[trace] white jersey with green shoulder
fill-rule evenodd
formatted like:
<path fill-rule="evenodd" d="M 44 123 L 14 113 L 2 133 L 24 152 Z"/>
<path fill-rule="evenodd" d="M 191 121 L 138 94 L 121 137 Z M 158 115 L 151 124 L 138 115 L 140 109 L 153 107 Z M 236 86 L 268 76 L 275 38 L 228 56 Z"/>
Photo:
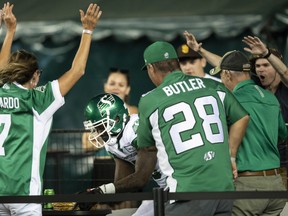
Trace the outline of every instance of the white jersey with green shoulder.
<path fill-rule="evenodd" d="M 117 142 L 112 143 L 108 143 L 105 145 L 106 151 L 112 155 L 112 156 L 122 160 L 124 160 L 134 165 L 135 161 L 136 161 L 137 151 L 137 147 L 136 143 L 137 133 L 136 133 L 139 122 L 138 114 L 134 114 L 130 116 L 129 120 L 125 126 L 125 127 L 122 132 L 122 134 L 118 138 Z"/>
<path fill-rule="evenodd" d="M 64 103 L 64 99 L 60 92 L 58 81 L 56 80 L 52 82 L 48 82 L 45 86 L 40 86 L 33 89 L 28 89 L 16 83 L 4 84 L 0 89 L 0 177 L 0 195 L 40 195 L 42 192 L 42 179 L 45 163 L 48 137 L 51 128 L 53 115 Z"/>
<path fill-rule="evenodd" d="M 117 143 L 112 144 L 107 143 L 105 146 L 106 149 L 110 154 L 119 159 L 124 160 L 134 165 L 137 157 L 137 129 L 139 125 L 139 116 L 136 114 L 132 114 L 130 118 L 125 127 L 120 138 Z M 157 164 L 153 173 L 152 177 L 157 184 L 161 187 L 165 187 L 166 185 L 166 181 L 165 183 L 166 177 L 160 171 L 160 169 L 158 163 Z"/>
<path fill-rule="evenodd" d="M 139 105 L 139 112 L 138 143 L 139 148 L 143 148 L 151 146 L 156 146 L 157 150 L 157 156 L 161 170 L 167 177 L 167 185 L 171 192 L 223 191 L 230 191 L 234 190 L 228 140 L 228 126 L 247 114 L 243 108 L 228 89 L 221 83 L 213 80 L 186 75 L 179 71 L 176 71 L 166 76 L 162 84 L 141 98 Z"/>

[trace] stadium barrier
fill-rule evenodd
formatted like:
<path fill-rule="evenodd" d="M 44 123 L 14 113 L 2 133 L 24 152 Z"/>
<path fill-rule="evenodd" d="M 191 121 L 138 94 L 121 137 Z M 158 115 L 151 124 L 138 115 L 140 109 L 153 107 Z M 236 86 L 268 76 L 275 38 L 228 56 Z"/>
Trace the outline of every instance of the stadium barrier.
<path fill-rule="evenodd" d="M 95 153 L 91 152 L 85 152 L 82 147 L 82 135 L 86 130 L 56 130 L 52 130 L 47 148 L 47 154 L 43 182 L 43 188 L 53 188 L 56 194 L 48 196 L 0 196 L 0 203 L 27 203 L 68 202 L 92 202 L 96 203 L 130 201 L 154 200 L 154 210 L 155 216 L 164 216 L 164 204 L 169 200 L 200 200 L 223 199 L 288 199 L 288 191 L 263 191 L 231 192 L 197 192 L 175 193 L 171 193 L 160 188 L 154 188 L 152 184 L 147 187 L 145 192 L 133 193 L 105 194 L 88 195 L 76 193 L 90 187 L 94 187 L 100 184 L 112 182 L 114 177 L 113 163 L 108 166 L 104 163 L 108 175 L 100 178 L 93 174 L 94 170 Z"/>
<path fill-rule="evenodd" d="M 288 191 L 267 191 L 227 192 L 190 192 L 172 193 L 165 191 L 161 188 L 154 188 L 152 192 L 130 193 L 106 194 L 86 195 L 88 194 L 62 194 L 46 196 L 0 196 L 0 203 L 35 203 L 58 202 L 91 202 L 95 203 L 108 202 L 114 202 L 132 200 L 142 201 L 143 200 L 154 200 L 154 216 L 165 216 L 164 207 L 165 203 L 169 200 L 193 200 L 234 199 L 288 199 Z"/>

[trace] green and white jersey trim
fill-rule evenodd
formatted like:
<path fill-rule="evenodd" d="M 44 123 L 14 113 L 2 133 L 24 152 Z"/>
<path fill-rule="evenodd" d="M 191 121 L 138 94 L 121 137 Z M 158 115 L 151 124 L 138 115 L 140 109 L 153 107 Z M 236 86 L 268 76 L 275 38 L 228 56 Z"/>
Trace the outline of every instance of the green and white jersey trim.
<path fill-rule="evenodd" d="M 39 161 L 41 161 L 41 157 L 47 157 L 43 155 L 47 153 L 46 152 L 42 154 L 41 153 L 43 146 L 48 138 L 52 124 L 53 118 L 53 114 L 65 103 L 60 91 L 58 81 L 54 81 L 51 83 L 53 94 L 55 99 L 44 112 L 38 113 L 33 107 L 33 112 L 34 116 L 33 120 L 34 124 L 33 133 L 34 140 L 33 141 L 32 167 L 32 169 L 30 184 L 30 195 L 40 195 L 42 192 L 42 182 L 43 168 L 41 168 Z"/>
<path fill-rule="evenodd" d="M 130 119 L 126 125 L 122 133 L 120 138 L 118 138 L 118 142 L 112 144 L 108 142 L 106 146 L 105 144 L 105 149 L 111 154 L 115 157 L 128 162 L 134 165 L 136 160 L 137 152 L 136 146 L 133 146 L 133 143 L 136 142 L 137 135 L 136 131 L 139 123 L 138 121 L 139 119 L 137 114 L 135 114 L 130 116 Z M 136 125 L 136 130 L 135 128 Z"/>
<path fill-rule="evenodd" d="M 159 131 L 158 118 L 158 111 L 156 111 L 150 116 L 149 120 L 153 129 L 152 132 L 153 136 L 155 140 L 157 151 L 157 158 L 161 158 L 161 160 L 157 160 L 157 162 L 163 176 L 169 176 L 167 177 L 166 178 L 166 183 L 162 183 L 161 186 L 168 185 L 169 187 L 169 191 L 172 192 L 176 192 L 177 185 L 177 181 L 173 176 L 174 170 L 169 161 L 168 155 L 166 151 L 165 146 L 162 139 L 160 129 Z"/>
<path fill-rule="evenodd" d="M 53 114 L 64 104 L 64 99 L 60 92 L 58 81 L 56 80 L 52 82 L 48 82 L 45 86 L 40 86 L 34 89 L 27 89 L 17 83 L 5 83 L 0 89 L 0 150 L 0 195 L 40 195 L 42 192 L 42 178 L 44 171 L 48 138 L 52 123 Z"/>

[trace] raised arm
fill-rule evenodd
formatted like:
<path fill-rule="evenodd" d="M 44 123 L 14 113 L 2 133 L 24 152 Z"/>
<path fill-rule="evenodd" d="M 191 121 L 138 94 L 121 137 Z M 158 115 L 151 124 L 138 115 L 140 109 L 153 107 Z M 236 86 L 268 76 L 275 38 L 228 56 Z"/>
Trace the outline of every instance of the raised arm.
<path fill-rule="evenodd" d="M 248 36 L 246 37 L 244 37 L 242 41 L 249 46 L 247 47 L 245 47 L 244 50 L 254 55 L 258 55 L 262 57 L 267 59 L 269 62 L 274 68 L 280 76 L 281 77 L 281 81 L 287 86 L 288 86 L 288 70 L 287 66 L 283 63 L 281 59 L 280 59 L 272 53 L 269 50 L 266 46 L 258 37 Z"/>
<path fill-rule="evenodd" d="M 218 66 L 221 60 L 221 56 L 219 56 L 211 52 L 210 52 L 202 47 L 202 43 L 198 43 L 194 35 L 186 31 L 185 30 L 184 35 L 186 39 L 186 42 L 189 47 L 200 54 L 202 57 L 206 59 L 208 63 L 214 67 Z"/>
<path fill-rule="evenodd" d="M 5 66 L 8 62 L 11 51 L 12 44 L 14 37 L 14 36 L 16 29 L 17 21 L 15 16 L 12 11 L 14 5 L 7 2 L 6 4 L 5 2 L 3 9 L 2 8 L 2 13 L 0 17 L 1 21 L 3 20 L 5 24 L 7 30 L 6 35 L 4 41 L 2 45 L 0 56 L 0 67 L 1 67 Z"/>
<path fill-rule="evenodd" d="M 63 97 L 64 96 L 65 96 L 78 80 L 84 75 L 87 61 L 91 43 L 93 30 L 95 29 L 97 23 L 101 16 L 102 12 L 97 4 L 90 4 L 85 14 L 83 10 L 80 10 L 81 21 L 83 27 L 83 31 L 80 44 L 77 52 L 75 56 L 73 61 L 72 66 L 67 72 L 60 77 L 58 81 L 59 81 L 60 91 Z"/>

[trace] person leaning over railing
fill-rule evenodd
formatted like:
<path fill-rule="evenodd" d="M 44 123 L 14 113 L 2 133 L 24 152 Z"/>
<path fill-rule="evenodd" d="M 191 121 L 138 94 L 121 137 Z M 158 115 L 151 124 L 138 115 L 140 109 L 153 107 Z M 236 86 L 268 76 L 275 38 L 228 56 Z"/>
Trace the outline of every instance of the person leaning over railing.
<path fill-rule="evenodd" d="M 80 14 L 83 30 L 80 44 L 77 52 L 74 58 L 71 68 L 58 79 L 47 83 L 46 85 L 37 87 L 38 82 L 41 74 L 36 57 L 31 53 L 24 50 L 20 50 L 12 53 L 7 65 L 0 69 L 0 79 L 4 84 L 0 89 L 0 120 L 2 127 L 0 134 L 0 171 L 1 175 L 0 188 L 0 196 L 41 195 L 42 191 L 42 182 L 47 146 L 47 141 L 52 123 L 53 114 L 64 104 L 64 97 L 81 77 L 84 75 L 92 38 L 92 34 L 100 17 L 102 12 L 97 4 L 90 4 L 86 12 L 80 9 Z M 0 204 L 0 216 L 6 216 L 10 215 L 17 216 L 42 216 L 42 205 L 37 203 L 30 203 L 18 204 L 10 203 L 8 204 Z"/>
<path fill-rule="evenodd" d="M 105 147 L 97 148 L 89 142 L 89 133 L 87 132 L 82 134 L 82 147 L 85 152 L 95 152 L 94 158 L 94 162 L 92 178 L 95 180 L 96 187 L 108 181 L 113 178 L 114 174 L 115 164 L 112 156 L 106 151 Z M 127 108 L 130 115 L 138 113 L 137 106 L 129 104 L 129 100 L 130 96 L 131 88 L 129 72 L 127 69 L 121 69 L 117 67 L 110 67 L 108 71 L 107 76 L 104 82 L 103 89 L 104 93 L 114 94 L 120 97 L 124 102 Z M 112 204 L 109 206 L 113 209 L 125 208 L 125 207 L 134 205 L 130 200 L 125 202 L 118 203 Z M 103 208 L 101 207 L 107 208 L 107 204 L 99 204 L 96 208 Z M 102 170 L 105 169 L 105 172 Z"/>
<path fill-rule="evenodd" d="M 139 123 L 139 118 L 137 114 L 130 115 L 127 107 L 122 99 L 114 94 L 107 94 L 100 94 L 90 99 L 84 112 L 85 118 L 84 124 L 85 128 L 90 130 L 89 137 L 90 144 L 98 148 L 104 147 L 114 159 L 115 163 L 115 170 L 114 183 L 135 172 L 135 161 L 137 157 L 137 130 Z M 120 210 L 114 210 L 112 213 L 113 216 L 120 215 L 147 216 L 154 216 L 153 200 L 143 201 L 140 207 L 137 209 L 128 208 Z M 153 174 L 153 179 L 158 186 L 165 186 L 165 178 L 159 170 L 159 166 L 157 165 Z M 97 188 L 87 189 L 85 193 L 89 194 L 104 193 L 108 184 L 113 187 L 113 183 L 101 185 Z M 80 209 L 87 209 L 85 210 L 91 209 L 93 204 L 83 203 L 78 203 Z M 135 190 L 139 190 L 142 188 L 138 188 Z"/>
<path fill-rule="evenodd" d="M 136 106 L 128 104 L 131 89 L 129 71 L 126 69 L 121 69 L 113 67 L 112 66 L 109 70 L 107 78 L 104 83 L 103 90 L 105 93 L 114 94 L 118 96 L 124 101 L 126 106 L 128 109 L 129 115 L 136 114 L 138 113 L 138 109 Z M 104 147 L 100 148 L 96 148 L 95 146 L 91 144 L 88 137 L 89 137 L 89 133 L 87 132 L 82 134 L 82 147 L 85 152 L 95 152 L 95 159 L 111 159 L 111 157 L 107 152 Z M 99 178 L 105 177 L 106 176 L 99 176 L 97 177 Z M 103 175 L 107 175 L 103 173 Z"/>

